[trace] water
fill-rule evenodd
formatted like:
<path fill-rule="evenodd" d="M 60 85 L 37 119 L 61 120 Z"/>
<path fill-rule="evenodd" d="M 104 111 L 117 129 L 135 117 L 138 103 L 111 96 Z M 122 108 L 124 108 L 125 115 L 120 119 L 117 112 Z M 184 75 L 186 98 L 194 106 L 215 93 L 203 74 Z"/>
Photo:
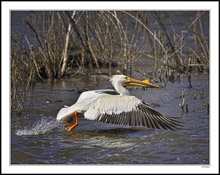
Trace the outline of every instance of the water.
<path fill-rule="evenodd" d="M 14 164 L 209 164 L 209 116 L 206 110 L 198 110 L 193 113 L 193 109 L 201 108 L 203 104 L 209 102 L 209 82 L 206 75 L 194 75 L 192 83 L 193 88 L 188 88 L 188 84 L 186 80 L 179 83 L 168 83 L 166 88 L 145 90 L 141 89 L 130 89 L 131 93 L 151 104 L 155 103 L 159 105 L 154 107 L 158 111 L 167 116 L 175 117 L 180 120 L 185 122 L 185 127 L 181 130 L 176 132 L 163 130 L 156 130 L 138 127 L 121 126 L 86 120 L 81 116 L 79 119 L 79 125 L 70 132 L 65 131 L 62 123 L 56 121 L 56 115 L 61 107 L 73 104 L 79 96 L 78 89 L 85 87 L 83 83 L 87 82 L 87 89 L 98 89 L 111 87 L 110 81 L 102 81 L 97 84 L 91 80 L 87 81 L 73 78 L 51 82 L 49 80 L 43 83 L 38 83 L 34 91 L 30 111 L 20 117 L 12 116 L 11 151 L 11 163 Z M 181 92 L 185 89 L 186 102 L 189 107 L 189 112 L 183 115 L 178 105 L 181 101 Z M 196 98 L 193 94 L 198 94 Z M 50 103 L 45 102 L 49 99 Z"/>

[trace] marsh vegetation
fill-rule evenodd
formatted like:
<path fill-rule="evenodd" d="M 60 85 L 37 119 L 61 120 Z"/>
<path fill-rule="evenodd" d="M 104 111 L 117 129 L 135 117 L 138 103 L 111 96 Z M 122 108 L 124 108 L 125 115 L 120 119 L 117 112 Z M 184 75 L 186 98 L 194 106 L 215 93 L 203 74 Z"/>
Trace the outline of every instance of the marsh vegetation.
<path fill-rule="evenodd" d="M 181 75 L 187 76 L 189 87 L 192 87 L 191 79 L 192 73 L 196 73 L 209 74 L 209 12 L 205 11 L 198 11 L 190 12 L 194 15 L 189 16 L 183 12 L 181 14 L 185 21 L 177 23 L 173 17 L 178 17 L 179 12 L 151 11 L 48 11 L 31 11 L 27 17 L 23 18 L 23 23 L 26 27 L 25 32 L 22 34 L 15 31 L 11 32 L 11 103 L 12 113 L 21 114 L 24 108 L 26 100 L 29 96 L 34 83 L 51 78 L 59 79 L 74 76 L 82 75 L 89 76 L 93 75 L 97 77 L 104 74 L 111 75 L 116 73 L 113 69 L 114 66 L 123 74 L 131 75 L 133 72 L 137 72 L 154 82 L 163 82 L 165 87 L 167 82 L 181 81 Z M 152 65 L 152 69 L 147 71 L 140 70 L 135 65 L 137 61 L 148 60 Z"/>

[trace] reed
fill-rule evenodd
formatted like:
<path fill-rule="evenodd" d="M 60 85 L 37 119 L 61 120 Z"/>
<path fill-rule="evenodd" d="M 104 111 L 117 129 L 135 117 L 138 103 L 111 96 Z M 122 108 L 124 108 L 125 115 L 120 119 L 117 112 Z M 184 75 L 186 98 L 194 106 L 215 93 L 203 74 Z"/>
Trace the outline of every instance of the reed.
<path fill-rule="evenodd" d="M 108 75 L 114 74 L 113 67 L 117 66 L 123 74 L 131 74 L 136 71 L 142 74 L 140 75 L 151 77 L 154 81 L 167 83 L 170 82 L 180 81 L 180 75 L 183 74 L 187 77 L 189 83 L 189 87 L 192 87 L 191 78 L 191 74 L 196 71 L 203 72 L 209 75 L 209 36 L 205 36 L 205 32 L 209 26 L 205 26 L 202 18 L 207 11 L 197 12 L 189 25 L 177 30 L 176 26 L 166 12 L 142 11 L 64 11 L 51 11 L 49 12 L 42 12 L 41 16 L 34 12 L 30 16 L 24 19 L 24 22 L 27 26 L 29 30 L 24 36 L 18 36 L 12 35 L 11 59 L 12 71 L 11 77 L 12 87 L 12 103 L 21 101 L 19 109 L 24 103 L 24 98 L 29 94 L 22 90 L 24 94 L 19 96 L 15 93 L 19 94 L 19 83 L 28 89 L 31 83 L 37 81 L 43 81 L 47 78 L 61 78 L 67 76 L 77 76 L 78 74 L 89 75 L 94 74 L 95 76 L 104 73 L 102 68 L 108 68 Z M 143 59 L 147 59 L 153 63 L 152 74 L 143 70 L 138 70 L 134 63 Z M 185 38 L 193 36 L 193 44 L 189 45 Z M 168 28 L 167 24 L 171 25 Z M 22 78 L 26 79 L 23 82 Z"/>
<path fill-rule="evenodd" d="M 205 36 L 201 17 L 206 12 L 198 12 L 197 15 L 190 25 L 186 27 L 187 31 L 183 29 L 180 35 L 175 31 L 175 27 L 171 20 L 172 27 L 172 31 L 169 30 L 162 17 L 164 12 L 153 12 L 99 11 L 90 11 L 72 12 L 71 16 L 69 12 L 53 12 L 53 11 L 38 17 L 35 13 L 30 17 L 24 20 L 29 29 L 29 35 L 23 36 L 28 47 L 24 49 L 32 59 L 34 64 L 33 68 L 37 71 L 38 78 L 43 79 L 50 77 L 58 78 L 64 74 L 68 64 L 68 55 L 73 54 L 74 48 L 78 49 L 80 53 L 84 47 L 84 63 L 81 56 L 78 67 L 85 68 L 85 65 L 79 66 L 82 64 L 86 64 L 93 68 L 93 73 L 96 74 L 96 68 L 100 74 L 101 72 L 100 68 L 104 65 L 108 65 L 110 75 L 111 73 L 113 64 L 122 66 L 124 73 L 132 73 L 133 67 L 133 63 L 147 56 L 154 59 L 154 73 L 156 77 L 161 77 L 170 74 L 167 69 L 173 69 L 177 72 L 182 72 L 187 67 L 198 67 L 200 71 L 208 73 L 209 65 L 209 46 L 207 36 Z M 191 35 L 192 32 L 194 36 L 195 47 L 189 46 L 184 40 L 187 35 Z M 191 64 L 182 49 L 192 53 Z M 151 55 L 150 47 L 154 51 Z"/>
<path fill-rule="evenodd" d="M 187 78 L 189 83 L 189 87 L 192 87 L 191 80 L 191 74 L 196 70 L 194 69 L 198 67 L 200 71 L 204 72 L 208 74 L 209 70 L 209 50 L 208 43 L 207 39 L 208 37 L 204 35 L 202 22 L 201 18 L 206 12 L 198 12 L 190 25 L 186 27 L 188 29 L 182 31 L 180 35 L 175 31 L 175 27 L 172 23 L 172 21 L 170 21 L 172 27 L 174 38 L 172 43 L 174 43 L 173 46 L 167 47 L 163 47 L 168 49 L 164 52 L 164 56 L 160 58 L 162 63 L 160 66 L 159 71 L 155 71 L 155 76 L 159 73 L 160 81 L 162 81 L 162 74 L 166 75 L 163 81 L 167 82 L 168 81 L 172 81 L 174 76 L 179 80 L 179 74 L 185 74 Z M 185 38 L 192 35 L 194 36 L 194 48 L 185 41 Z M 162 44 L 168 37 L 165 31 L 165 38 L 160 38 Z M 190 58 L 190 51 L 193 54 Z M 164 27 L 162 33 L 164 33 L 165 28 Z M 200 28 L 197 27 L 198 23 Z M 168 39 L 169 43 L 171 43 Z M 183 50 L 184 47 L 184 52 Z"/>
<path fill-rule="evenodd" d="M 34 66 L 34 60 L 30 59 L 27 60 L 25 55 L 21 60 L 20 55 L 24 54 L 28 54 L 23 50 L 21 50 L 19 46 L 20 44 L 21 43 L 17 42 L 12 46 L 11 50 L 14 51 L 16 50 L 16 55 L 15 52 L 11 52 L 11 58 L 12 56 L 11 63 L 11 113 L 14 114 L 21 115 L 24 110 L 26 106 L 27 101 L 29 98 L 31 94 L 31 86 L 32 88 L 34 81 L 35 83 L 34 78 L 36 74 L 36 70 L 31 67 Z M 17 40 L 20 40 L 20 37 L 18 37 Z"/>

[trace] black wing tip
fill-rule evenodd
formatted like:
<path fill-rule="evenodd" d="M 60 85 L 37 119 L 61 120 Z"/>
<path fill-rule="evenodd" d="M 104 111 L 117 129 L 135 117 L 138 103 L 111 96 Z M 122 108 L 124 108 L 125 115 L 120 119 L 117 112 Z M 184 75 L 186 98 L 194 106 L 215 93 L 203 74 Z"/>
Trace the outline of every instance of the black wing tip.
<path fill-rule="evenodd" d="M 127 118 L 125 121 L 123 117 L 122 116 L 115 120 L 114 120 L 108 116 L 110 115 L 105 115 L 105 116 L 98 118 L 95 120 L 104 123 L 114 124 L 115 125 L 126 126 L 137 127 L 141 127 L 150 129 L 161 130 L 166 130 L 175 131 L 182 130 L 184 126 L 181 124 L 184 123 L 176 120 L 175 119 L 175 124 L 172 120 L 172 123 L 169 123 L 159 122 L 159 125 L 158 123 L 153 125 L 148 123 L 147 124 L 139 123 L 137 126 L 137 123 L 135 123 Z M 165 118 L 169 120 L 171 118 L 167 118 L 167 117 Z M 117 116 L 116 114 L 115 118 Z"/>
<path fill-rule="evenodd" d="M 172 120 L 171 120 L 173 123 L 172 127 L 171 125 L 172 129 L 171 130 L 173 131 L 182 130 L 184 127 L 183 123 L 185 123 L 180 121 L 175 120 L 175 122 Z M 170 117 L 169 119 L 171 119 Z"/>
<path fill-rule="evenodd" d="M 160 129 L 176 131 L 178 130 L 182 130 L 184 126 L 184 122 L 177 120 L 172 117 L 167 117 L 163 115 L 157 111 L 152 108 L 151 106 L 144 102 L 138 106 L 138 109 L 144 113 L 145 114 L 145 118 L 147 119 L 149 124 L 146 127 L 154 129 Z"/>
<path fill-rule="evenodd" d="M 143 105 L 138 106 L 137 111 L 132 111 L 127 113 L 123 112 L 119 114 L 110 114 L 112 115 L 106 114 L 102 114 L 97 117 L 96 120 L 105 123 L 116 124 L 118 125 L 136 127 L 143 127 L 151 129 L 160 129 L 176 131 L 178 130 L 182 130 L 184 122 L 175 119 L 171 117 L 167 117 L 163 115 L 151 108 L 150 109 L 147 105 L 141 104 Z"/>

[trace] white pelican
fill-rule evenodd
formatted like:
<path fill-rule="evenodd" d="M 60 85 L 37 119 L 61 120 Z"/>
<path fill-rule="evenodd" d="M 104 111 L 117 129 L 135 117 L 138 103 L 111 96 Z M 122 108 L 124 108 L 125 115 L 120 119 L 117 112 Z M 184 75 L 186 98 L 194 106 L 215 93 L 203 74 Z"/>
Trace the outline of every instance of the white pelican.
<path fill-rule="evenodd" d="M 114 75 L 110 80 L 115 90 L 108 89 L 104 90 L 95 90 L 83 92 L 76 103 L 69 107 L 65 107 L 61 109 L 57 115 L 57 121 L 68 119 L 70 119 L 64 127 L 65 127 L 69 124 L 68 132 L 72 130 L 71 129 L 78 125 L 78 121 L 77 116 L 78 113 L 83 113 L 85 118 L 91 120 L 101 121 L 101 122 L 114 124 L 134 126 L 139 126 L 157 129 L 166 129 L 173 130 L 180 129 L 181 126 L 179 122 L 173 119 L 164 116 L 150 107 L 150 106 L 134 96 L 130 96 L 126 86 L 132 85 L 135 86 L 151 87 L 158 88 L 159 86 L 154 85 L 150 83 L 147 80 L 141 81 L 130 78 L 124 75 Z M 73 123 L 73 115 L 75 118 L 75 123 Z"/>

